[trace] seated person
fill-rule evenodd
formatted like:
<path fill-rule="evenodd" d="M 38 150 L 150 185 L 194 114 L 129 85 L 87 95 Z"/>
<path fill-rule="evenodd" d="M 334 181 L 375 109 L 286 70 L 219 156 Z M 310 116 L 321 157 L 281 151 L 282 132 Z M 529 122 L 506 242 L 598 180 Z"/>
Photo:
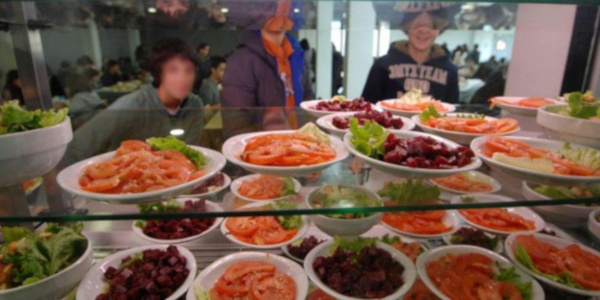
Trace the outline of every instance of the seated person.
<path fill-rule="evenodd" d="M 69 115 L 74 129 L 76 129 L 85 123 L 85 122 L 93 117 L 98 109 L 106 108 L 106 104 L 102 102 L 100 96 L 93 90 L 99 79 L 100 72 L 94 69 L 88 69 L 83 71 L 81 75 L 78 76 L 71 88 L 71 92 L 74 96 L 70 102 L 69 109 Z"/>
<path fill-rule="evenodd" d="M 208 105 L 215 106 L 220 105 L 220 90 L 219 86 L 222 82 L 226 66 L 226 62 L 224 58 L 219 56 L 214 56 L 210 58 L 210 73 L 209 77 L 203 80 L 199 91 L 199 95 L 205 104 Z"/>
<path fill-rule="evenodd" d="M 102 76 L 100 81 L 101 81 L 102 86 L 108 87 L 116 84 L 120 81 L 123 81 L 123 76 L 121 72 L 121 68 L 120 64 L 116 61 L 112 60 L 109 60 L 106 65 L 106 72 L 104 72 Z"/>
<path fill-rule="evenodd" d="M 204 124 L 204 117 L 202 113 L 203 102 L 197 95 L 191 94 L 196 75 L 197 59 L 193 49 L 186 41 L 178 38 L 168 38 L 157 41 L 153 46 L 151 57 L 151 70 L 154 80 L 153 85 L 145 85 L 138 90 L 120 98 L 106 109 L 74 132 L 73 140 L 69 145 L 65 158 L 66 163 L 70 164 L 89 157 L 117 149 L 122 141 L 133 139 L 144 140 L 150 137 L 159 136 L 168 136 L 173 129 L 182 129 L 183 133 L 177 137 L 191 144 L 197 144 L 201 141 Z"/>

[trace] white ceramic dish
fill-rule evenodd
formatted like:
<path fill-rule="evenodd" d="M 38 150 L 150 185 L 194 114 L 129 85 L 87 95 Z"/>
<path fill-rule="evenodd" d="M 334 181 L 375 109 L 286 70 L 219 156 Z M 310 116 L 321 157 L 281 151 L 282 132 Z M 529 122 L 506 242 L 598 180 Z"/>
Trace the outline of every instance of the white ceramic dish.
<path fill-rule="evenodd" d="M 480 137 L 473 140 L 470 146 L 474 153 L 493 169 L 503 172 L 514 178 L 542 184 L 559 185 L 575 185 L 593 182 L 600 182 L 600 176 L 585 176 L 563 175 L 541 172 L 511 165 L 497 161 L 483 154 L 480 150 L 488 137 Z M 545 150 L 556 151 L 563 147 L 564 142 L 551 140 L 525 137 L 510 137 L 510 138 L 527 144 L 533 147 L 547 149 Z M 576 144 L 571 144 L 571 148 L 589 148 Z"/>
<path fill-rule="evenodd" d="M 237 197 L 244 200 L 252 202 L 258 202 L 263 203 L 272 201 L 283 200 L 293 195 L 289 195 L 276 198 L 268 199 L 255 199 L 244 196 L 239 193 L 239 189 L 243 182 L 255 179 L 262 175 L 258 174 L 252 174 L 246 176 L 240 177 L 236 179 L 231 183 L 230 188 L 231 192 Z M 294 178 L 290 178 L 293 181 L 295 194 L 298 194 L 300 192 L 301 186 L 300 182 Z"/>
<path fill-rule="evenodd" d="M 235 243 L 244 246 L 251 248 L 258 249 L 272 249 L 279 248 L 288 244 L 304 236 L 308 230 L 310 226 L 310 222 L 305 216 L 301 216 L 303 223 L 299 229 L 294 237 L 284 242 L 275 244 L 264 245 L 260 245 L 252 244 L 241 241 L 234 236 L 229 230 L 226 225 L 227 219 L 226 217 L 221 224 L 220 229 L 222 233 L 226 238 Z M 257 209 L 261 207 L 270 204 L 268 203 L 259 203 L 255 202 L 242 206 L 237 210 L 248 210 Z"/>
<path fill-rule="evenodd" d="M 332 237 L 322 232 L 317 230 L 312 230 L 314 231 L 308 230 L 310 231 L 306 233 L 306 235 L 301 238 L 296 240 L 289 244 L 293 244 L 298 241 L 299 242 L 310 236 L 314 236 L 317 240 L 323 240 L 328 241 L 332 239 Z M 291 259 L 302 264 L 304 260 L 297 257 L 291 254 L 288 249 L 289 243 L 288 245 L 282 246 L 281 249 L 284 254 Z"/>
<path fill-rule="evenodd" d="M 334 111 L 318 110 L 314 108 L 319 102 L 326 101 L 331 101 L 331 99 L 322 99 L 318 100 L 311 100 L 303 101 L 300 103 L 300 107 L 304 110 L 306 111 L 314 117 L 318 118 L 327 115 L 337 113 L 341 113 L 338 111 Z M 371 106 L 372 109 L 376 109 L 376 108 L 372 103 Z M 347 99 L 344 101 L 351 101 L 355 99 L 353 99 Z"/>
<path fill-rule="evenodd" d="M 188 198 L 200 198 L 219 193 L 220 192 L 229 187 L 231 183 L 231 179 L 227 174 L 220 172 L 212 176 L 217 176 L 218 174 L 222 174 L 224 178 L 223 185 L 214 188 L 209 190 L 208 192 L 195 194 L 184 195 L 180 195 L 177 197 Z M 210 179 L 208 178 L 203 181 Z M 200 184 L 202 183 L 201 181 Z"/>
<path fill-rule="evenodd" d="M 24 300 L 22 299 L 34 300 L 61 299 L 72 291 L 77 285 L 81 279 L 92 266 L 93 262 L 93 248 L 91 240 L 86 235 L 87 241 L 87 247 L 83 254 L 74 262 L 69 266 L 57 273 L 32 284 L 4 290 L 0 290 L 0 299 L 7 300 Z"/>
<path fill-rule="evenodd" d="M 387 228 L 397 233 L 419 239 L 427 239 L 438 238 L 455 233 L 460 227 L 460 222 L 458 217 L 455 211 L 451 210 L 446 210 L 444 218 L 442 220 L 443 224 L 451 228 L 451 230 L 442 233 L 432 234 L 419 234 L 401 230 L 392 226 L 388 224 L 382 220 L 381 224 Z"/>
<path fill-rule="evenodd" d="M 503 244 L 501 239 L 499 239 L 493 251 L 500 254 L 503 252 Z M 452 235 L 447 235 L 442 237 L 442 240 L 448 245 L 467 245 L 465 244 L 456 244 L 451 242 Z M 499 235 L 494 235 L 490 233 L 486 232 L 483 233 L 489 238 L 493 238 Z M 466 224 L 462 224 L 461 223 L 460 228 L 475 228 L 471 226 Z"/>
<path fill-rule="evenodd" d="M 154 238 L 149 236 L 144 233 L 142 228 L 138 227 L 135 225 L 137 221 L 132 222 L 132 231 L 136 234 L 143 239 L 152 243 L 159 244 L 178 244 L 188 242 L 199 238 L 203 236 L 212 231 L 219 226 L 223 219 L 222 217 L 218 217 L 208 229 L 199 234 L 180 239 L 160 239 Z M 222 212 L 223 210 L 219 205 L 210 201 L 206 201 L 206 206 L 207 212 Z M 177 198 L 177 202 L 184 203 L 188 200 L 194 201 L 199 199 L 181 198 Z"/>
<path fill-rule="evenodd" d="M 74 195 L 87 199 L 114 204 L 135 204 L 165 200 L 172 197 L 189 192 L 192 188 L 205 179 L 219 172 L 224 166 L 226 162 L 225 157 L 216 151 L 196 146 L 188 145 L 193 149 L 201 152 L 204 156 L 206 164 L 204 165 L 205 174 L 200 177 L 182 184 L 164 189 L 139 193 L 119 194 L 107 194 L 84 191 L 79 184 L 79 179 L 82 175 L 85 168 L 90 165 L 107 160 L 113 157 L 116 151 L 105 153 L 79 162 L 68 167 L 60 172 L 57 177 L 57 181 L 61 188 Z"/>
<path fill-rule="evenodd" d="M 118 268 L 121 264 L 122 259 L 132 255 L 138 253 L 151 249 L 157 249 L 166 250 L 170 245 L 148 245 L 120 251 L 106 257 L 95 264 L 87 273 L 80 283 L 76 293 L 76 300 L 93 300 L 104 291 L 105 287 L 104 272 L 110 267 Z M 183 284 L 169 297 L 164 300 L 173 300 L 177 299 L 185 293 L 192 283 L 197 269 L 197 265 L 194 255 L 186 248 L 180 246 L 176 246 L 181 256 L 185 257 L 186 261 L 186 267 L 190 272 Z"/>
<path fill-rule="evenodd" d="M 561 109 L 568 106 L 563 104 L 564 105 L 550 105 L 542 107 L 538 110 L 536 120 L 539 125 L 543 127 L 545 133 L 548 138 L 575 143 L 594 148 L 600 149 L 600 122 L 588 120 L 562 115 L 558 113 Z"/>
<path fill-rule="evenodd" d="M 543 231 L 548 231 L 553 231 L 556 237 L 573 242 L 577 241 L 569 234 L 555 225 L 550 223 L 546 222 L 546 226 L 542 232 L 537 232 L 543 235 Z"/>
<path fill-rule="evenodd" d="M 590 232 L 596 239 L 600 240 L 600 221 L 598 221 L 597 217 L 600 216 L 600 209 L 597 209 L 591 212 L 590 213 L 588 219 L 588 223 L 587 227 Z"/>
<path fill-rule="evenodd" d="M 505 241 L 505 251 L 507 255 L 514 263 L 518 268 L 524 271 L 538 280 L 558 289 L 566 291 L 570 293 L 592 297 L 600 297 L 600 291 L 585 290 L 564 285 L 533 272 L 523 265 L 515 256 L 513 248 L 515 242 L 515 238 L 520 234 L 510 234 Z M 555 237 L 549 235 L 539 234 L 534 234 L 535 238 L 541 241 L 552 245 L 556 247 L 561 248 L 574 244 L 574 242 Z M 586 251 L 600 257 L 600 253 L 586 246 L 579 244 L 582 250 Z"/>
<path fill-rule="evenodd" d="M 517 232 L 532 233 L 540 231 L 545 227 L 545 222 L 539 215 L 529 208 L 525 207 L 506 207 L 505 210 L 509 212 L 522 217 L 526 220 L 530 220 L 534 222 L 534 230 L 520 231 Z M 472 197 L 476 199 L 478 203 L 488 203 L 511 202 L 515 200 L 505 196 L 490 194 L 466 194 L 464 195 L 456 196 L 451 199 L 451 204 L 460 204 L 464 203 L 462 199 L 464 197 Z M 516 232 L 514 231 L 506 231 L 489 228 L 470 221 L 462 214 L 460 210 L 457 210 L 457 213 L 461 219 L 463 221 L 471 226 L 490 233 L 501 235 L 506 235 Z"/>
<path fill-rule="evenodd" d="M 73 134 L 70 120 L 67 116 L 64 121 L 54 126 L 15 133 L 0 135 L 0 187 L 5 187 L 20 184 L 25 181 L 41 176 L 47 173 L 57 165 L 62 158 L 67 148 L 68 143 L 72 140 Z"/>
<path fill-rule="evenodd" d="M 357 112 L 341 112 L 343 113 L 338 113 L 326 115 L 321 117 L 316 120 L 316 124 L 321 128 L 329 132 L 333 135 L 342 139 L 345 134 L 350 130 L 348 129 L 340 129 L 334 126 L 332 122 L 335 117 L 343 117 L 345 118 L 354 116 Z M 415 128 L 415 123 L 411 119 L 404 117 L 392 116 L 395 118 L 401 118 L 403 125 L 400 129 L 395 129 L 387 128 L 392 133 L 397 133 L 401 131 L 409 131 Z"/>
<path fill-rule="evenodd" d="M 416 279 L 416 272 L 415 267 L 411 260 L 405 255 L 396 249 L 386 244 L 377 241 L 376 247 L 390 253 L 392 257 L 404 267 L 404 271 L 402 275 L 404 283 L 397 291 L 390 295 L 379 299 L 380 300 L 394 300 L 399 299 L 410 290 Z M 334 241 L 328 241 L 330 242 L 323 243 L 311 250 L 304 261 L 304 269 L 310 280 L 322 291 L 338 300 L 356 300 L 361 299 L 346 296 L 341 294 L 330 288 L 322 282 L 314 271 L 313 264 L 317 257 L 326 256 L 330 256 L 330 248 Z"/>
<path fill-rule="evenodd" d="M 454 174 L 472 170 L 479 168 L 481 165 L 481 161 L 477 156 L 473 157 L 471 163 L 462 167 L 451 169 L 436 169 L 414 168 L 390 163 L 369 157 L 358 151 L 354 147 L 351 142 L 352 135 L 349 131 L 344 137 L 344 143 L 347 149 L 359 159 L 374 168 L 388 174 L 400 177 L 420 179 L 427 179 L 445 177 Z M 403 138 L 413 138 L 419 136 L 425 136 L 430 137 L 453 148 L 459 147 L 460 145 L 446 139 L 434 135 L 423 133 L 408 131 L 404 131 L 394 135 Z"/>
<path fill-rule="evenodd" d="M 548 221 L 552 223 L 557 224 L 562 227 L 570 228 L 574 228 L 582 226 L 586 224 L 589 215 L 596 207 L 577 205 L 546 205 L 542 206 L 536 206 L 530 207 L 544 217 Z M 522 195 L 527 200 L 552 200 L 551 198 L 539 193 L 534 190 L 538 185 L 522 181 Z"/>
<path fill-rule="evenodd" d="M 306 175 L 320 171 L 344 159 L 349 155 L 340 139 L 330 136 L 330 145 L 336 151 L 336 156 L 332 160 L 318 164 L 286 167 L 282 166 L 265 166 L 248 163 L 241 160 L 240 157 L 246 145 L 252 138 L 263 135 L 271 134 L 294 133 L 294 130 L 285 130 L 283 131 L 271 131 L 250 133 L 238 135 L 230 138 L 223 144 L 222 151 L 228 161 L 245 169 L 251 172 L 256 173 L 282 177 Z"/>
<path fill-rule="evenodd" d="M 539 108 L 534 108 L 524 107 L 517 104 L 521 100 L 529 98 L 530 97 L 513 97 L 503 96 L 501 97 L 493 97 L 497 99 L 508 102 L 509 103 L 499 103 L 496 105 L 503 110 L 510 113 L 526 116 L 536 116 Z M 560 103 L 554 99 L 544 98 L 546 100 L 551 101 L 554 103 Z"/>
<path fill-rule="evenodd" d="M 382 103 L 392 103 L 398 100 L 399 99 L 386 99 L 388 100 L 383 100 L 376 103 L 376 106 L 381 109 L 388 111 L 394 115 L 401 116 L 409 118 L 413 117 L 412 116 L 420 114 L 422 111 L 405 110 L 395 109 L 383 106 Z M 442 106 L 447 110 L 441 113 L 450 113 L 456 110 L 456 107 L 452 104 L 441 102 Z"/>
<path fill-rule="evenodd" d="M 382 213 L 375 213 L 371 215 L 363 218 L 349 219 L 334 218 L 320 214 L 309 215 L 308 217 L 314 224 L 318 228 L 322 231 L 332 236 L 354 236 L 362 234 L 368 231 L 381 220 Z M 380 197 L 375 193 L 360 186 L 348 185 L 340 185 L 340 188 L 353 189 L 366 194 L 381 206 L 382 204 Z M 306 207 L 315 209 L 312 204 L 316 198 L 316 193 L 322 189 L 320 188 L 315 188 L 305 198 L 305 203 Z"/>
<path fill-rule="evenodd" d="M 208 293 L 218 280 L 225 272 L 228 267 L 239 262 L 250 261 L 260 261 L 275 265 L 277 273 L 281 273 L 289 276 L 294 280 L 296 287 L 296 294 L 295 299 L 305 299 L 307 295 L 309 283 L 306 275 L 302 267 L 295 262 L 284 257 L 268 253 L 244 251 L 228 255 L 215 261 L 199 273 L 197 277 L 193 282 L 186 294 L 186 300 L 196 300 L 195 290 L 195 286 L 200 285 Z"/>
<path fill-rule="evenodd" d="M 466 175 L 476 179 L 478 181 L 490 184 L 492 186 L 492 190 L 483 193 L 493 193 L 497 192 L 501 190 L 501 184 L 495 179 L 485 174 L 478 171 L 468 171 L 464 173 L 467 174 Z M 466 194 L 471 192 L 467 192 L 455 189 L 450 188 L 443 185 L 439 184 L 433 180 L 428 180 L 429 183 L 436 186 L 445 191 L 456 194 Z"/>
<path fill-rule="evenodd" d="M 432 262 L 448 254 L 459 255 L 474 253 L 483 255 L 491 259 L 503 268 L 508 268 L 513 267 L 513 264 L 506 258 L 490 250 L 479 247 L 467 245 L 453 245 L 449 246 L 444 246 L 430 250 L 420 255 L 417 260 L 416 267 L 420 277 L 428 288 L 437 296 L 444 300 L 450 300 L 442 291 L 441 292 L 428 276 L 427 271 L 427 265 Z M 524 283 L 528 282 L 532 282 L 532 300 L 545 300 L 545 295 L 543 289 L 531 276 L 517 268 L 515 268 L 515 272 L 520 276 L 520 282 Z M 494 264 L 493 268 L 497 270 L 498 267 Z"/>
<path fill-rule="evenodd" d="M 453 131 L 435 128 L 425 125 L 421 121 L 418 115 L 414 115 L 411 119 L 419 128 L 425 132 L 437 135 L 444 138 L 448 139 L 462 145 L 469 145 L 473 139 L 482 136 L 502 136 L 514 134 L 520 130 L 519 126 L 514 130 L 508 132 L 502 133 L 482 134 Z M 471 116 L 476 114 L 466 113 L 450 113 L 444 115 L 451 117 L 455 117 L 459 115 L 464 116 Z M 485 120 L 492 121 L 497 120 L 497 118 L 485 116 Z"/>

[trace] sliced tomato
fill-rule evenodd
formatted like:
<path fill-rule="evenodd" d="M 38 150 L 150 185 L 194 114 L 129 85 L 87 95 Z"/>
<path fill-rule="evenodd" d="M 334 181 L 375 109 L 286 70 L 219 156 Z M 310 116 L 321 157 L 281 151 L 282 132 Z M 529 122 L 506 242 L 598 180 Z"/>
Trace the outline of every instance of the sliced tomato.
<path fill-rule="evenodd" d="M 235 264 L 229 267 L 224 273 L 223 278 L 228 281 L 234 281 L 243 277 L 249 274 L 256 273 L 261 273 L 274 274 L 276 269 L 274 265 L 265 262 L 259 261 L 243 261 Z"/>
<path fill-rule="evenodd" d="M 276 274 L 275 276 L 266 278 L 256 283 L 252 288 L 252 295 L 254 299 L 259 300 L 294 300 L 296 296 L 296 289 L 294 280 L 290 276 L 282 274 Z"/>
<path fill-rule="evenodd" d="M 231 233 L 237 236 L 250 237 L 256 232 L 258 228 L 258 224 L 255 217 L 231 217 L 227 219 L 225 226 L 231 231 Z"/>
<path fill-rule="evenodd" d="M 334 300 L 336 299 L 328 295 L 320 289 L 316 289 L 307 296 L 306 300 Z"/>
<path fill-rule="evenodd" d="M 240 282 L 234 282 L 228 281 L 222 278 L 221 278 L 216 282 L 215 286 L 216 290 L 220 293 L 222 293 L 229 296 L 243 296 L 247 295 L 250 291 L 250 289 L 246 286 Z"/>

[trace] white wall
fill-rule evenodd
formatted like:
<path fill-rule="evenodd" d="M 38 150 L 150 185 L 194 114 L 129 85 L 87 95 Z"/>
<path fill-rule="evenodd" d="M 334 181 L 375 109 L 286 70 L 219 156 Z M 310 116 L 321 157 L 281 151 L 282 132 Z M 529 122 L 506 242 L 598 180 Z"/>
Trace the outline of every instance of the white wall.
<path fill-rule="evenodd" d="M 360 96 L 368 75 L 368 73 L 373 63 L 373 45 L 376 14 L 371 2 L 361 1 L 348 1 L 349 11 L 347 22 L 347 43 L 345 60 L 346 68 L 345 79 L 346 97 L 351 98 Z"/>
<path fill-rule="evenodd" d="M 594 94 L 596 97 L 600 96 L 600 46 L 598 46 L 597 48 L 596 46 L 595 62 L 592 70 L 591 71 L 592 76 L 590 82 L 588 89 L 592 90 Z M 600 41 L 597 41 L 597 43 L 600 43 Z"/>
<path fill-rule="evenodd" d="M 94 59 L 98 50 L 93 48 L 94 43 L 88 28 L 73 28 L 66 30 L 61 30 L 53 29 L 41 31 L 41 38 L 46 62 L 52 71 L 56 71 L 59 67 L 61 62 L 65 60 L 69 61 L 74 64 L 79 57 L 83 55 L 88 55 Z"/>
<path fill-rule="evenodd" d="M 3 76 L 0 82 L 0 91 L 2 91 L 4 87 L 5 82 L 8 71 L 13 69 L 17 69 L 16 59 L 14 55 L 12 40 L 9 32 L 0 31 L 0 69 L 2 72 Z"/>
<path fill-rule="evenodd" d="M 512 55 L 512 59 L 508 73 L 505 95 L 555 97 L 560 93 L 572 32 L 576 9 L 576 5 L 560 5 L 520 4 L 518 10 Z"/>

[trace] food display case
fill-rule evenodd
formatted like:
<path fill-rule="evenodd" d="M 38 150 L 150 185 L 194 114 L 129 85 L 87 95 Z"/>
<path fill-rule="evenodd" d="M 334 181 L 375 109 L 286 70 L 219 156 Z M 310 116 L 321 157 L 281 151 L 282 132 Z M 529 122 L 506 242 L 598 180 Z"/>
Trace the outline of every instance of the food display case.
<path fill-rule="evenodd" d="M 6 78 L 0 115 L 0 299 L 188 299 L 600 299 L 600 47 L 600 1 L 523 1 L 468 2 L 171 0 L 95 1 L 15 1 L 0 3 L 0 72 Z M 209 76 L 182 85 L 189 74 L 178 73 L 181 80 L 167 81 L 166 60 L 182 64 L 197 62 L 197 78 L 208 65 Z M 267 41 L 275 25 L 292 49 L 285 64 L 276 59 Z M 250 33 L 272 61 L 275 81 L 253 59 L 246 39 Z M 203 95 L 204 82 L 213 80 L 220 102 L 213 103 Z M 75 112 L 84 93 L 102 100 L 87 110 Z M 161 62 L 155 51 L 166 40 L 175 45 Z M 168 101 L 184 85 L 186 97 L 172 108 Z M 436 43 L 425 51 L 419 50 L 423 43 Z M 214 56 L 202 55 L 208 44 Z"/>

